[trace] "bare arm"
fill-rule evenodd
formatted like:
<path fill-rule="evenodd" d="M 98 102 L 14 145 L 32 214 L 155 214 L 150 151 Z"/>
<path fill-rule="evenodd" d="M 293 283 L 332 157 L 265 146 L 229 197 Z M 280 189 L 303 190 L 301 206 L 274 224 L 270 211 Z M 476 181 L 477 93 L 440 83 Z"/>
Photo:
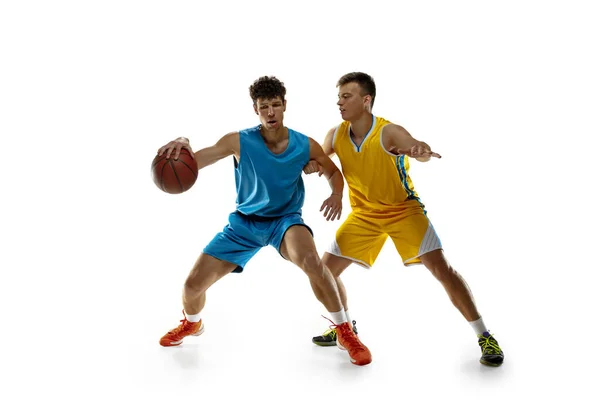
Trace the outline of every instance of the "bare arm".
<path fill-rule="evenodd" d="M 321 167 L 321 173 L 325 175 L 332 190 L 332 195 L 342 195 L 344 187 L 344 182 L 342 174 L 335 164 L 327 155 L 324 150 L 316 141 L 309 137 L 310 143 L 310 159 L 316 161 Z"/>
<path fill-rule="evenodd" d="M 401 126 L 394 124 L 388 124 L 383 128 L 382 137 L 382 141 L 384 149 L 394 154 L 400 155 L 403 154 L 415 158 L 419 161 L 426 162 L 432 157 L 441 158 L 439 154 L 431 151 L 431 149 L 427 143 L 419 141 L 412 137 L 408 131 Z"/>
<path fill-rule="evenodd" d="M 181 149 L 185 149 L 191 153 L 193 153 L 199 169 L 203 168 L 214 163 L 219 160 L 231 155 L 235 155 L 239 159 L 240 146 L 239 143 L 239 132 L 233 132 L 225 135 L 217 141 L 215 145 L 204 148 L 194 153 L 187 138 L 181 137 L 172 141 L 158 149 L 158 155 L 162 155 L 165 151 L 168 159 L 174 151 L 174 157 L 176 160 L 179 156 Z"/>
<path fill-rule="evenodd" d="M 322 150 L 326 156 L 331 157 L 335 154 L 332 141 L 333 141 L 333 137 L 337 127 L 333 127 L 335 128 L 330 129 L 326 135 L 324 142 L 322 146 Z M 318 176 L 321 176 L 323 173 L 323 169 L 320 163 L 311 156 L 311 158 L 304 168 L 303 171 L 307 174 L 318 172 Z"/>
<path fill-rule="evenodd" d="M 240 145 L 239 142 L 239 132 L 233 132 L 225 135 L 220 139 L 219 139 L 215 145 L 204 148 L 194 153 L 195 159 L 198 165 L 198 169 L 201 169 L 214 163 L 228 156 L 233 155 L 239 160 Z"/>
<path fill-rule="evenodd" d="M 322 204 L 320 211 L 324 210 L 323 214 L 326 218 L 328 220 L 340 219 L 342 208 L 342 198 L 344 186 L 344 180 L 342 175 L 338 168 L 323 150 L 323 149 L 316 141 L 309 137 L 310 145 L 310 159 L 315 161 L 319 165 L 320 174 L 318 175 L 324 174 L 327 179 L 331 189 L 332 193 Z"/>

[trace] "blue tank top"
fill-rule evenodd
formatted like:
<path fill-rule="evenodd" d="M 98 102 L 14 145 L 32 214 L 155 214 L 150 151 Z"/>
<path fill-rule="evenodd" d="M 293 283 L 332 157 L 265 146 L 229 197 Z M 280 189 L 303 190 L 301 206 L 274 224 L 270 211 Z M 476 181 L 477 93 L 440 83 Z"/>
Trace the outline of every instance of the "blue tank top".
<path fill-rule="evenodd" d="M 244 214 L 265 217 L 278 217 L 294 213 L 300 213 L 304 202 L 304 186 L 302 178 L 302 169 L 309 162 L 310 146 L 308 137 L 298 132 L 288 128 L 289 137 L 287 149 L 279 154 L 275 154 L 269 150 L 260 133 L 260 126 L 239 131 L 240 143 L 240 157 L 239 164 L 234 158 L 237 195 L 236 204 L 236 210 Z"/>

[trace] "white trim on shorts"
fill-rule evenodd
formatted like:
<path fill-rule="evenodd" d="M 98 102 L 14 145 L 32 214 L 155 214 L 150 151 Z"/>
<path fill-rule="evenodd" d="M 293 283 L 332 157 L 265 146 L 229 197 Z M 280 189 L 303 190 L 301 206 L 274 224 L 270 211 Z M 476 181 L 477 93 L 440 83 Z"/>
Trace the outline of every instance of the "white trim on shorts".
<path fill-rule="evenodd" d="M 442 249 L 441 241 L 436 232 L 430 220 L 429 223 L 428 228 L 421 243 L 417 256 L 411 258 L 404 261 L 405 266 L 422 265 L 424 264 L 420 263 L 416 263 L 406 265 L 412 260 L 419 258 L 423 255 L 435 250 Z"/>
<path fill-rule="evenodd" d="M 415 263 L 410 263 L 413 259 L 419 258 L 423 255 L 435 250 L 443 249 L 441 242 L 430 220 L 429 225 L 421 244 L 417 256 L 402 261 L 404 266 L 412 266 L 425 265 L 421 262 Z M 326 252 L 339 257 L 347 259 L 365 268 L 370 269 L 372 266 L 364 261 L 343 255 L 335 239 L 330 245 L 328 250 Z"/>
<path fill-rule="evenodd" d="M 370 267 L 372 266 L 363 261 L 350 257 L 342 255 L 338 244 L 336 240 L 334 240 L 330 245 L 328 250 L 326 250 L 326 252 L 339 257 L 347 259 L 351 261 L 364 268 L 368 269 L 372 268 Z"/>

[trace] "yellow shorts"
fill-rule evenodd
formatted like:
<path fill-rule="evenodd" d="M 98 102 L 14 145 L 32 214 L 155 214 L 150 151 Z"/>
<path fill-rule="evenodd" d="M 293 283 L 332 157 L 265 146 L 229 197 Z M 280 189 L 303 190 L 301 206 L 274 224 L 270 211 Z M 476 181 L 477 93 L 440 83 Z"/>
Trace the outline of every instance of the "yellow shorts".
<path fill-rule="evenodd" d="M 410 200 L 402 210 L 397 212 L 370 212 L 363 210 L 353 210 L 337 231 L 335 240 L 327 251 L 332 254 L 349 259 L 365 267 L 372 267 L 388 236 L 391 237 L 396 248 L 406 266 L 421 263 L 420 256 L 434 250 L 443 248 L 441 242 L 420 203 L 415 200 Z"/>

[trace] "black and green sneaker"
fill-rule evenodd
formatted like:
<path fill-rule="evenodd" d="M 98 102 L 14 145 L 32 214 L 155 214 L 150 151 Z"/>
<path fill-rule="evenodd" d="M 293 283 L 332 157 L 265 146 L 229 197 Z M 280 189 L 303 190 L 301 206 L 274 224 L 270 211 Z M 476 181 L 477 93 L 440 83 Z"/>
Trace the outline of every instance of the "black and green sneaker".
<path fill-rule="evenodd" d="M 488 366 L 492 366 L 497 367 L 503 364 L 504 359 L 504 355 L 498 343 L 494 337 L 488 332 L 484 332 L 483 334 L 478 336 L 479 338 L 478 342 L 480 347 L 481 347 L 482 355 L 480 359 L 480 363 Z"/>
<path fill-rule="evenodd" d="M 321 335 L 313 337 L 312 340 L 313 343 L 320 346 L 335 346 L 336 342 L 337 336 L 335 328 L 330 328 Z M 352 324 L 353 330 L 355 334 L 358 334 L 356 326 L 356 321 L 353 319 Z"/>

